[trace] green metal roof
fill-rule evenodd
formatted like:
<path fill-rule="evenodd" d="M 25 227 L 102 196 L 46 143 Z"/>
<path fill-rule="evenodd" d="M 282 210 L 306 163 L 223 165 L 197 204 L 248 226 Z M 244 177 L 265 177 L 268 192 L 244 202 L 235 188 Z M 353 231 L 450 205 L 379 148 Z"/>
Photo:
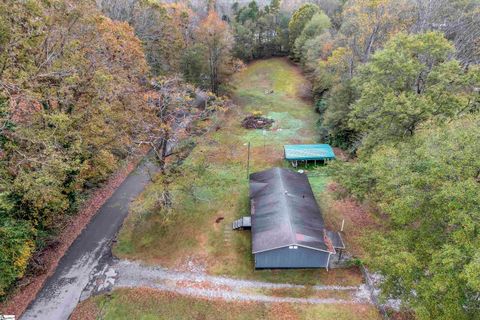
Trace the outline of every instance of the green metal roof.
<path fill-rule="evenodd" d="M 330 145 L 326 144 L 312 144 L 308 145 L 284 145 L 285 155 L 285 159 L 290 161 L 301 160 L 319 160 L 334 159 L 335 155 Z"/>

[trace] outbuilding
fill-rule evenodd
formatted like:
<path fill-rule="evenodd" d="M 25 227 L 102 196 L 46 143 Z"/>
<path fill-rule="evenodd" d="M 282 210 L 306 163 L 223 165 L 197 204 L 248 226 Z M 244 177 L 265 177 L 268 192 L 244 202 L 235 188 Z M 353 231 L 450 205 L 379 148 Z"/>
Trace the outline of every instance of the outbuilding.
<path fill-rule="evenodd" d="M 335 154 L 331 146 L 327 144 L 300 144 L 296 145 L 284 145 L 284 158 L 288 161 L 295 167 L 297 166 L 299 161 L 304 163 L 311 162 L 324 162 L 335 159 Z"/>
<path fill-rule="evenodd" d="M 325 229 L 323 219 L 319 208 L 306 175 L 283 168 L 274 168 L 251 174 L 250 179 L 251 227 L 252 237 L 252 252 L 254 256 L 256 269 L 275 268 L 328 268 L 331 255 L 336 253 L 336 248 L 343 249 L 343 242 L 339 233 L 333 233 Z M 336 247 L 332 241 L 331 236 L 335 237 Z"/>

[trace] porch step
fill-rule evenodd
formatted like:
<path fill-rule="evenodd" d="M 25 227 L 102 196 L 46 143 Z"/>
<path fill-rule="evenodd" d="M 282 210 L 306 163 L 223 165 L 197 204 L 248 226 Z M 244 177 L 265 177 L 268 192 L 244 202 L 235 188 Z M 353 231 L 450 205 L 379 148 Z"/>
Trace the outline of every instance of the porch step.
<path fill-rule="evenodd" d="M 250 216 L 246 216 L 236 220 L 232 223 L 232 228 L 233 230 L 237 230 L 250 229 L 251 227 L 251 218 Z"/>

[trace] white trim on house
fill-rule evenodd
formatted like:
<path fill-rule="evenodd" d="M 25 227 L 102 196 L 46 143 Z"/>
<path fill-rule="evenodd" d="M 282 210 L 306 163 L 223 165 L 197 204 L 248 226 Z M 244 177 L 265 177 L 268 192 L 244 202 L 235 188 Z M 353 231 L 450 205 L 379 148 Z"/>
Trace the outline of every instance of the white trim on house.
<path fill-rule="evenodd" d="M 327 261 L 326 269 L 328 272 L 329 268 L 329 262 L 331 254 L 331 252 L 328 256 Z"/>
<path fill-rule="evenodd" d="M 293 244 L 284 245 L 277 247 L 267 249 L 259 251 L 253 252 L 252 250 L 252 254 L 255 254 L 270 251 L 282 248 L 287 248 L 291 246 L 296 246 L 305 248 L 313 250 L 322 252 L 326 252 L 330 254 L 336 254 L 335 248 L 333 252 L 321 249 L 311 247 L 295 243 L 291 243 Z"/>
<path fill-rule="evenodd" d="M 335 248 L 333 248 L 334 251 L 333 252 L 331 251 L 315 248 L 303 245 L 297 244 L 299 246 L 310 249 L 320 251 L 326 252 L 332 254 L 336 254 Z"/>

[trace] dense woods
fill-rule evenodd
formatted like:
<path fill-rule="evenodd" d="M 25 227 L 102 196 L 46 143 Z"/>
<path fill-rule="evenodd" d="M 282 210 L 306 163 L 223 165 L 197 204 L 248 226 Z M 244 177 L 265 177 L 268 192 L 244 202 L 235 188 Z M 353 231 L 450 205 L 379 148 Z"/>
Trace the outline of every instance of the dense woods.
<path fill-rule="evenodd" d="M 269 4 L 262 8 L 254 1 L 243 7 L 240 7 L 237 2 L 232 6 L 233 16 L 228 20 L 232 20 L 232 27 L 235 39 L 235 45 L 233 49 L 233 53 L 237 57 L 245 61 L 278 55 L 285 55 L 288 51 L 288 17 L 286 13 L 280 11 L 280 1 L 274 0 Z"/>
<path fill-rule="evenodd" d="M 480 101 L 480 70 L 478 65 L 480 33 L 480 6 L 476 1 L 358 1 L 346 1 L 339 16 L 327 16 L 320 6 L 306 4 L 297 10 L 290 21 L 291 56 L 309 73 L 313 83 L 316 107 L 321 116 L 319 123 L 320 140 L 349 150 L 352 160 L 346 163 L 337 163 L 330 168 L 334 178 L 343 188 L 338 196 L 351 196 L 370 205 L 383 225 L 382 230 L 368 236 L 368 256 L 363 258 L 368 265 L 382 273 L 384 297 L 401 299 L 405 308 L 413 310 L 418 319 L 476 319 L 480 312 L 479 220 L 478 203 L 479 198 L 478 129 Z"/>
<path fill-rule="evenodd" d="M 98 14 L 92 6 L 56 1 L 47 3 L 32 1 L 3 1 L 0 8 L 0 56 L 1 146 L 0 215 L 1 261 L 0 294 L 15 279 L 24 273 L 29 259 L 36 246 L 43 246 L 44 232 L 52 229 L 63 215 L 71 213 L 77 206 L 79 194 L 86 186 L 97 183 L 105 179 L 135 147 L 134 141 L 142 135 L 139 123 L 146 115 L 147 110 L 142 97 L 147 67 L 140 42 L 126 23 L 116 22 Z"/>
<path fill-rule="evenodd" d="M 476 319 L 480 313 L 480 164 L 477 157 L 480 152 L 480 4 L 474 0 L 347 0 L 308 1 L 292 10 L 286 10 L 282 1 L 234 3 L 228 11 L 218 13 L 221 3 L 206 1 L 200 10 L 188 2 L 119 0 L 80 1 L 61 0 L 44 1 L 1 0 L 0 9 L 0 296 L 5 295 L 13 283 L 24 275 L 33 255 L 48 243 L 61 221 L 76 212 L 86 190 L 101 183 L 144 145 L 151 146 L 162 159 L 162 149 L 171 133 L 169 125 L 177 110 L 191 112 L 191 101 L 200 90 L 207 92 L 210 108 L 220 107 L 225 101 L 217 96 L 229 93 L 228 77 L 247 61 L 274 56 L 287 56 L 300 65 L 312 82 L 315 107 L 320 116 L 318 140 L 347 150 L 352 161 L 332 164 L 331 171 L 342 192 L 338 196 L 351 196 L 372 206 L 384 228 L 366 239 L 370 244 L 365 262 L 384 277 L 383 290 L 385 297 L 402 299 L 405 308 L 414 311 L 419 319 Z"/>
<path fill-rule="evenodd" d="M 161 41 L 143 42 L 135 35 L 136 30 L 126 22 L 115 21 L 105 16 L 89 1 L 23 1 L 3 1 L 0 5 L 0 162 L 0 295 L 25 273 L 34 253 L 49 245 L 62 223 L 78 209 L 87 190 L 101 183 L 143 146 L 153 147 L 161 159 L 168 139 L 172 138 L 170 126 L 177 114 L 193 114 L 192 105 L 197 93 L 197 88 L 174 76 L 181 71 L 180 58 L 172 46 L 184 49 L 190 39 L 184 37 L 182 19 L 163 21 L 158 15 L 178 12 L 179 18 L 188 18 L 186 6 L 154 5 L 158 11 L 141 10 L 134 15 L 138 20 L 149 24 L 137 28 L 158 36 L 157 31 L 148 28 L 167 28 Z M 205 28 L 211 24 L 214 32 L 203 35 L 196 30 L 204 45 L 198 57 L 205 66 L 205 88 L 217 91 L 229 58 L 227 50 L 230 44 L 227 25 L 213 13 L 202 21 Z M 224 103 L 222 99 L 206 95 L 207 113 Z M 150 79 L 152 75 L 168 75 L 167 78 Z M 152 18 L 141 15 L 153 15 L 159 19 L 157 25 Z M 30 272 L 43 272 L 34 268 L 32 263 Z"/>
<path fill-rule="evenodd" d="M 479 281 L 479 218 L 480 184 L 478 154 L 480 146 L 479 117 L 469 115 L 440 126 L 428 121 L 418 127 L 414 136 L 396 144 L 385 143 L 371 154 L 363 153 L 355 163 L 335 167 L 335 176 L 347 190 L 360 200 L 374 201 L 381 213 L 386 231 L 378 232 L 369 236 L 370 257 L 367 262 L 385 276 L 384 291 L 391 297 L 401 298 L 406 305 L 414 308 L 419 319 L 475 319 L 479 313 L 478 294 L 480 290 Z"/>

